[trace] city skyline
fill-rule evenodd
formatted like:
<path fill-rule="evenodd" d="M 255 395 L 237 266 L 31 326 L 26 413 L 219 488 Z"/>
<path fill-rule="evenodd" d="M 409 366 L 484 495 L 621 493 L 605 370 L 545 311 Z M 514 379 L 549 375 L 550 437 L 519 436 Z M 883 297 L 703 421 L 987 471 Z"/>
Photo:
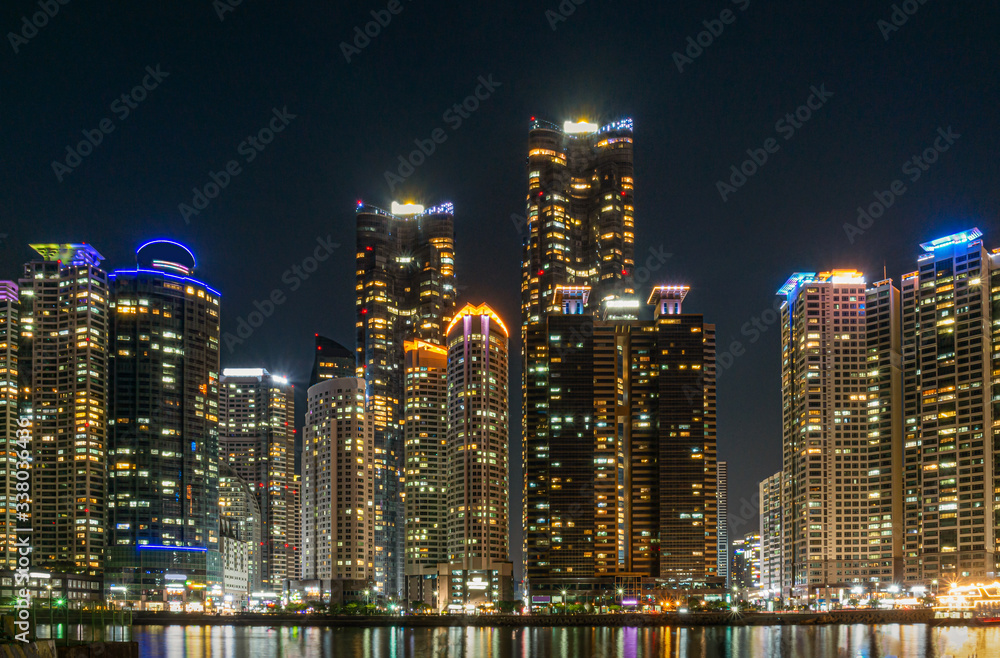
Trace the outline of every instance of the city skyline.
<path fill-rule="evenodd" d="M 964 242 L 975 239 L 982 235 L 982 232 L 977 229 L 970 229 L 967 231 L 963 231 L 956 235 L 962 238 L 961 242 Z M 943 236 L 931 241 L 923 243 L 925 254 L 928 249 L 928 245 L 932 245 L 939 241 L 944 241 L 951 240 L 953 236 Z M 899 291 L 897 290 L 895 286 L 900 284 L 896 284 L 897 278 L 891 276 L 884 281 L 880 281 L 878 285 L 887 284 L 891 281 L 893 285 L 892 289 L 896 295 L 899 295 Z M 166 242 L 167 244 L 176 245 L 182 247 L 185 251 L 189 251 L 177 243 L 175 243 L 172 241 L 162 241 L 152 240 L 140 246 L 145 246 L 151 244 L 155 244 L 159 242 Z M 326 344 L 326 345 L 330 344 L 331 339 L 327 339 L 317 335 L 316 339 L 317 345 L 321 343 Z M 738 506 L 737 501 L 733 500 L 733 507 L 735 508 L 732 513 L 735 515 L 739 515 L 740 513 Z M 895 558 L 893 559 L 899 560 L 899 551 L 898 547 L 895 551 Z M 321 362 L 317 357 L 313 364 L 314 366 Z M 520 560 L 515 557 L 513 561 L 516 566 Z M 516 544 L 512 544 L 513 550 L 516 552 L 517 548 Z M 96 250 L 92 250 L 94 249 L 88 245 L 87 249 L 94 251 L 96 254 Z M 796 281 L 796 285 L 801 285 L 801 279 Z M 902 539 L 900 535 L 895 537 L 900 540 Z M 897 567 L 894 572 L 898 574 L 899 572 Z M 331 367 L 335 364 L 328 364 L 324 364 Z M 872 304 L 871 299 L 868 304 Z M 332 344 L 337 345 L 334 341 Z M 904 276 L 908 277 L 911 275 L 906 275 Z M 459 297 L 460 301 L 463 297 Z M 795 278 L 793 276 L 793 281 Z M 341 366 L 341 371 L 343 368 Z M 308 383 L 308 380 L 305 381 Z M 512 534 L 514 534 L 515 530 Z M 80 246 L 76 245 L 78 247 Z M 333 368 L 335 370 L 337 369 Z"/>
<path fill-rule="evenodd" d="M 697 291 L 688 306 L 718 324 L 721 363 L 732 363 L 720 376 L 720 459 L 748 456 L 729 476 L 736 517 L 781 454 L 773 439 L 780 422 L 778 368 L 770 357 L 779 344 L 775 326 L 762 319 L 775 302 L 771 294 L 790 272 L 848 267 L 867 272 L 902 272 L 913 260 L 914 244 L 975 225 L 994 235 L 998 211 L 995 115 L 999 90 L 982 77 L 996 59 L 997 7 L 967 8 L 926 2 L 900 29 L 882 30 L 892 6 L 849 0 L 834 7 L 807 4 L 788 13 L 754 2 L 627 8 L 585 2 L 565 17 L 552 5 L 512 2 L 488 16 L 454 3 L 407 8 L 349 60 L 341 50 L 379 7 L 235 7 L 220 20 L 209 4 L 193 14 L 171 6 L 128 7 L 110 14 L 66 8 L 16 50 L 8 44 L 4 72 L 13 93 L 3 110 L 8 140 L 0 167 L 0 203 L 7 214 L 0 251 L 11 280 L 30 255 L 26 243 L 89 241 L 113 264 L 128 263 L 133 245 L 149 238 L 173 236 L 200 254 L 200 271 L 227 296 L 222 331 L 240 340 L 222 348 L 234 367 L 265 365 L 298 383 L 301 410 L 314 331 L 353 347 L 353 332 L 329 308 L 350 308 L 351 258 L 328 258 L 308 273 L 320 237 L 349 252 L 355 219 L 348 206 L 358 198 L 388 209 L 392 200 L 456 204 L 459 279 L 469 299 L 489 300 L 505 318 L 517 317 L 523 212 L 525 132 L 532 116 L 557 123 L 635 118 L 636 269 L 655 256 L 656 275 L 680 275 Z M 96 128 L 104 138 L 59 180 L 51 169 Z M 736 19 L 699 54 L 696 41 L 725 5 Z M 178 209 L 214 183 L 211 174 L 228 185 L 187 221 Z M 238 329 L 276 291 L 285 301 L 253 332 Z M 3 23 L 16 35 L 38 3 L 10 4 Z M 925 153 L 948 127 L 960 136 L 946 151 Z M 272 123 L 284 129 L 261 151 L 257 135 Z M 137 89 L 142 101 L 123 118 L 121 96 Z M 756 167 L 768 138 L 781 148 Z M 723 201 L 716 183 L 743 183 Z M 277 320 L 281 314 L 301 319 L 301 331 Z M 817 107 L 812 87 L 833 96 Z M 391 188 L 384 172 L 402 176 L 406 179 Z M 521 46 L 544 43 L 545 57 Z M 226 172 L 231 159 L 242 173 Z"/>

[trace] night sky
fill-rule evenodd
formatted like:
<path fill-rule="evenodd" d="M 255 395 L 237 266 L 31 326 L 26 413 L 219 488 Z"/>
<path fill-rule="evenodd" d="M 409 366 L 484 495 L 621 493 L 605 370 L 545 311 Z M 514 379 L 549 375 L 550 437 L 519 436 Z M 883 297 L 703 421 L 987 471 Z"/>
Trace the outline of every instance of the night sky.
<path fill-rule="evenodd" d="M 115 3 L 45 0 L 59 11 L 36 30 L 21 21 L 41 11 L 36 1 L 8 0 L 0 11 L 0 49 L 0 250 L 3 278 L 17 278 L 34 242 L 90 242 L 103 253 L 108 270 L 132 265 L 134 248 L 150 238 L 173 238 L 189 244 L 199 259 L 198 277 L 223 292 L 223 331 L 235 335 L 240 321 L 277 289 L 285 301 L 244 340 L 223 347 L 223 366 L 264 366 L 299 383 L 300 415 L 316 331 L 354 347 L 354 206 L 358 199 L 388 208 L 392 199 L 455 203 L 460 301 L 490 302 L 514 328 L 519 320 L 520 225 L 510 217 L 524 213 L 528 119 L 608 121 L 630 115 L 635 121 L 637 271 L 652 251 L 671 254 L 646 283 L 685 283 L 693 287 L 684 308 L 717 323 L 720 358 L 718 443 L 720 458 L 729 460 L 732 530 L 741 534 L 756 524 L 755 483 L 780 468 L 779 330 L 776 324 L 747 325 L 773 307 L 774 293 L 792 271 L 859 268 L 873 281 L 913 270 L 920 242 L 978 225 L 988 247 L 999 246 L 998 13 L 997 3 L 899 2 L 880 1 L 782 2 L 615 3 L 594 0 L 534 2 L 462 3 L 385 2 L 299 3 L 241 2 Z M 519 358 L 512 360 L 512 520 L 520 517 Z M 437 129 L 447 138 L 393 191 L 384 175 Z M 179 210 L 232 162 L 239 173 L 196 215 Z M 771 140 L 772 152 L 724 201 L 718 185 Z M 877 197 L 894 202 L 860 234 L 844 231 Z M 318 240 L 341 245 L 307 279 L 294 272 L 316 251 Z M 475 92 L 481 75 L 492 87 L 467 118 L 447 111 Z M 66 153 L 106 120 L 100 142 L 78 161 Z M 934 164 L 906 164 L 952 127 Z M 356 27 L 364 30 L 374 10 L 387 24 L 355 50 Z M 282 128 L 266 146 L 243 141 L 271 125 Z M 515 564 L 520 560 L 520 531 L 512 527 Z M 811 101 L 795 123 L 782 118 Z"/>

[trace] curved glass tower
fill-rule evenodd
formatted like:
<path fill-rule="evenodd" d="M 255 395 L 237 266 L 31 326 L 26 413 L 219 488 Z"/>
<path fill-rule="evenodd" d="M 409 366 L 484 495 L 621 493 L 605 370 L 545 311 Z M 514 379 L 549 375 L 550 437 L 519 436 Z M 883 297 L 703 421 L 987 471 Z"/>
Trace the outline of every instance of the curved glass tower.
<path fill-rule="evenodd" d="M 110 274 L 111 322 L 109 358 L 108 509 L 108 546 L 105 585 L 127 587 L 127 598 L 144 609 L 199 608 L 212 585 L 222 585 L 219 530 L 218 445 L 220 353 L 220 293 L 192 277 L 196 259 L 184 245 L 162 240 L 144 244 L 137 250 L 137 268 Z M 186 586 L 177 587 L 182 575 Z"/>

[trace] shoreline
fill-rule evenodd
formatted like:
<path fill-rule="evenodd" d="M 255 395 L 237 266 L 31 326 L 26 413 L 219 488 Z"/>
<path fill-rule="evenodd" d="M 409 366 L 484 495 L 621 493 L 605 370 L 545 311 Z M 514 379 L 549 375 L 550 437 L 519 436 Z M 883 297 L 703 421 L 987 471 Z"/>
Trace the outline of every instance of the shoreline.
<path fill-rule="evenodd" d="M 694 613 L 540 615 L 521 616 L 511 615 L 459 616 L 454 615 L 364 616 L 342 616 L 315 614 L 249 614 L 224 616 L 182 613 L 136 613 L 133 618 L 133 626 L 189 626 L 193 625 L 290 627 L 294 626 L 362 628 L 397 627 L 423 628 L 434 627 L 565 627 L 569 626 L 626 627 L 757 626 L 871 624 L 927 624 L 933 626 L 959 626 L 982 625 L 974 620 L 960 619 L 935 619 L 933 610 L 850 610 L 825 613 L 746 613 L 739 615 L 726 612 Z"/>

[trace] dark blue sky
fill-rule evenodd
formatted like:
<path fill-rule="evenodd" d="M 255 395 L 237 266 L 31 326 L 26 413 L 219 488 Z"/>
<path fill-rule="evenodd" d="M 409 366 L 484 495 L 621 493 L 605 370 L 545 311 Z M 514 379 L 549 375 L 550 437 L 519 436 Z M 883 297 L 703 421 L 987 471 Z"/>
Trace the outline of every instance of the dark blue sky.
<path fill-rule="evenodd" d="M 894 3 L 854 0 L 833 3 L 734 1 L 685 3 L 562 2 L 566 21 L 550 22 L 560 3 L 512 1 L 503 3 L 401 2 L 402 9 L 348 63 L 342 47 L 388 2 L 279 3 L 245 0 L 220 20 L 212 1 L 130 4 L 72 0 L 35 31 L 21 23 L 40 10 L 37 2 L 10 0 L 0 10 L 0 82 L 0 234 L 3 278 L 16 278 L 33 241 L 87 241 L 104 253 L 108 268 L 130 266 L 136 245 L 157 236 L 189 243 L 199 259 L 199 276 L 223 293 L 224 330 L 230 332 L 276 289 L 286 300 L 266 322 L 224 356 L 224 366 L 265 366 L 306 383 L 315 331 L 353 346 L 353 208 L 357 198 L 387 206 L 393 197 L 455 202 L 459 275 L 466 301 L 490 301 L 515 327 L 518 319 L 520 235 L 510 216 L 524 213 L 526 138 L 529 118 L 606 120 L 630 114 L 635 120 L 637 254 L 655 250 L 673 254 L 649 281 L 692 285 L 686 308 L 717 322 L 719 352 L 741 345 L 719 382 L 719 455 L 730 460 L 731 510 L 753 495 L 758 480 L 780 469 L 779 334 L 772 324 L 754 340 L 744 326 L 773 306 L 774 292 L 793 271 L 855 266 L 880 280 L 884 264 L 893 279 L 913 268 L 920 242 L 976 224 L 986 232 L 986 245 L 999 245 L 998 10 L 994 3 L 899 2 L 898 30 L 879 29 L 878 20 L 891 21 Z M 447 136 L 392 196 L 384 174 L 437 128 Z M 897 179 L 907 188 L 852 244 L 843 226 Z M 770 138 L 778 149 L 724 202 L 717 185 Z M 186 224 L 179 209 L 233 160 L 238 170 L 223 190 Z M 939 129 L 949 127 L 960 136 L 913 182 L 903 168 L 907 160 L 933 146 Z M 445 112 L 474 92 L 481 76 L 499 83 L 460 126 Z M 797 111 L 822 84 L 829 95 L 791 135 L 784 114 Z M 341 244 L 307 279 L 294 272 L 318 247 L 317 239 Z M 706 20 L 719 34 L 678 72 L 676 53 L 697 41 Z M 108 131 L 79 163 L 65 153 L 104 120 Z M 247 142 L 286 108 L 273 141 L 257 148 Z M 56 175 L 52 163 L 69 157 L 73 170 Z M 131 108 L 120 98 L 145 81 Z M 518 493 L 520 472 L 515 463 L 511 475 Z M 511 421 L 520 420 L 514 391 Z"/>

